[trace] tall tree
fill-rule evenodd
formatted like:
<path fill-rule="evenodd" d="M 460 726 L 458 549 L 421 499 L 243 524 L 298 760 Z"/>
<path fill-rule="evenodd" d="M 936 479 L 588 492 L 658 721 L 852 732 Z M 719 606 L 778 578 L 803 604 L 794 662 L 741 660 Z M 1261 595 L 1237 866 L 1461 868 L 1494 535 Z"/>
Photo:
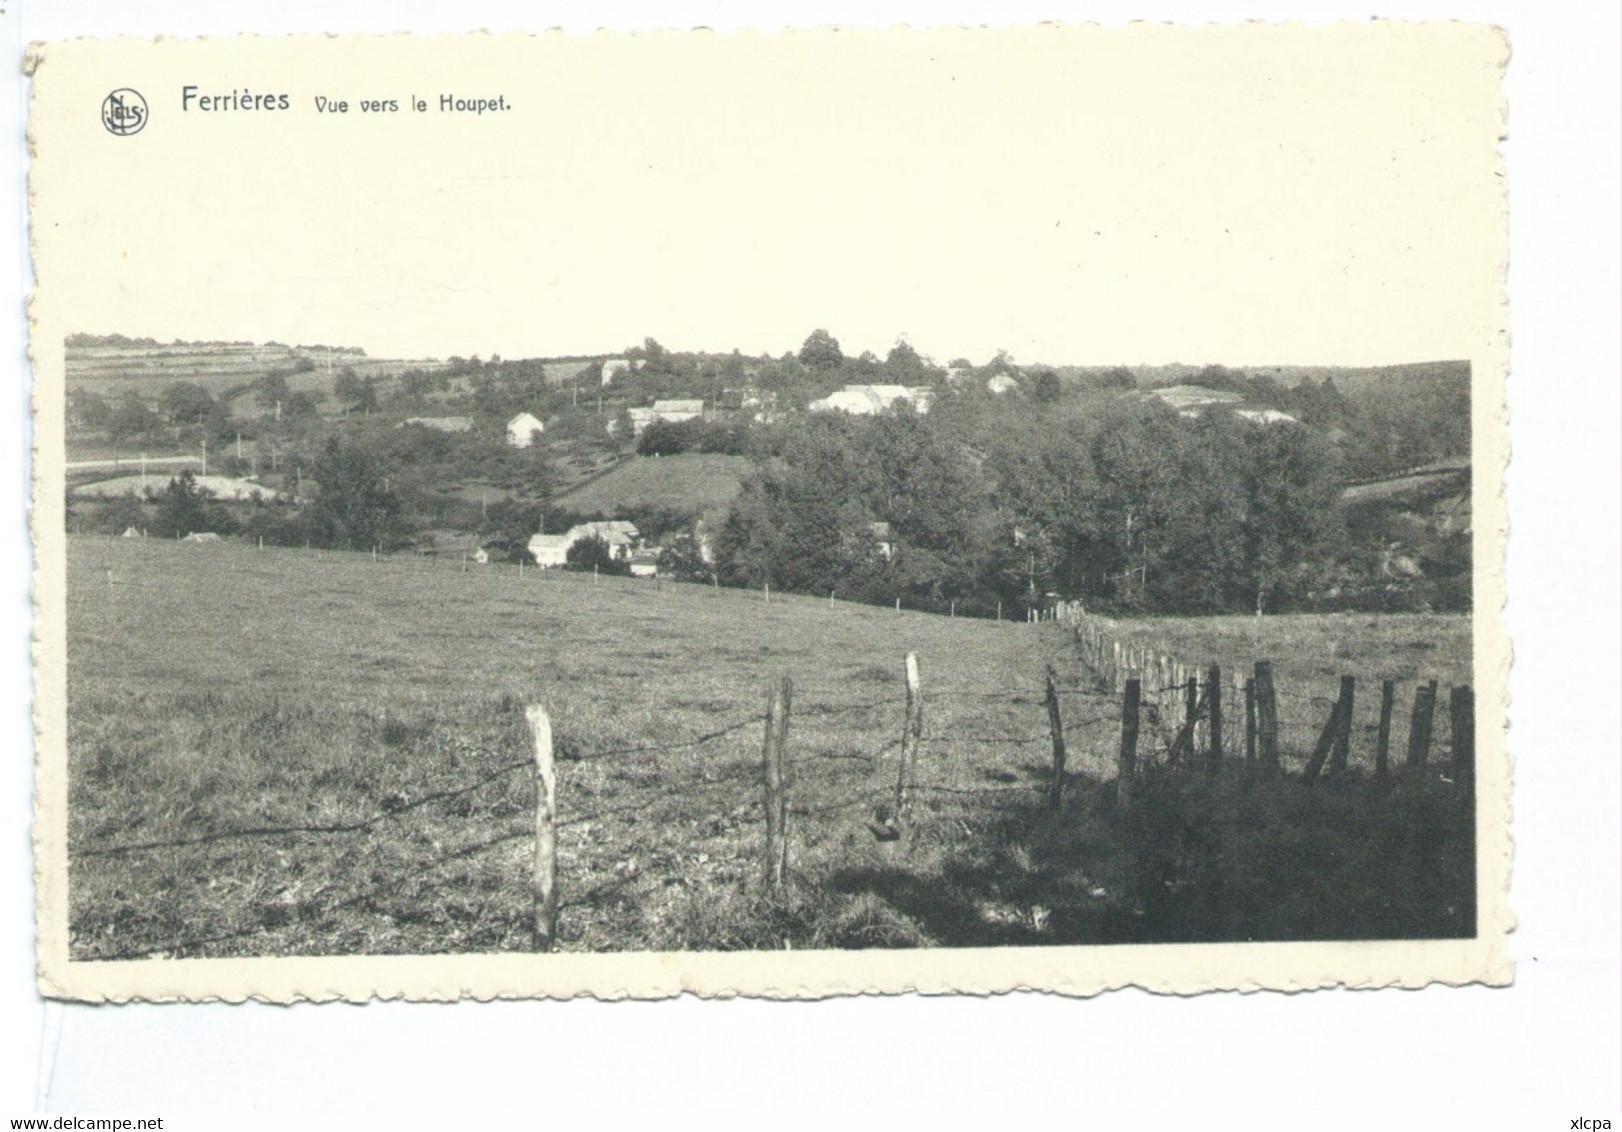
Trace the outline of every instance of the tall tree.
<path fill-rule="evenodd" d="M 381 463 L 362 445 L 335 437 L 329 439 L 316 459 L 312 471 L 320 489 L 311 512 L 311 524 L 327 544 L 359 549 L 396 540 L 403 535 L 400 500 L 391 487 Z"/>
<path fill-rule="evenodd" d="M 1254 597 L 1254 610 L 1265 613 L 1279 586 L 1322 561 L 1340 533 L 1341 515 L 1337 505 L 1340 475 L 1332 453 L 1306 426 L 1287 424 L 1247 425 L 1243 430 L 1243 488 L 1245 511 L 1243 523 L 1244 581 Z"/>
<path fill-rule="evenodd" d="M 159 498 L 153 528 L 160 537 L 182 537 L 195 532 L 212 530 L 208 502 L 210 495 L 197 486 L 195 473 L 187 469 L 169 481 Z"/>
<path fill-rule="evenodd" d="M 820 328 L 813 331 L 803 343 L 798 355 L 800 361 L 809 368 L 823 370 L 837 369 L 844 362 L 844 356 L 837 339 L 833 337 L 829 331 Z"/>
<path fill-rule="evenodd" d="M 172 424 L 195 424 L 205 419 L 214 407 L 214 400 L 204 388 L 192 382 L 177 382 L 169 385 L 159 395 L 159 408 Z"/>

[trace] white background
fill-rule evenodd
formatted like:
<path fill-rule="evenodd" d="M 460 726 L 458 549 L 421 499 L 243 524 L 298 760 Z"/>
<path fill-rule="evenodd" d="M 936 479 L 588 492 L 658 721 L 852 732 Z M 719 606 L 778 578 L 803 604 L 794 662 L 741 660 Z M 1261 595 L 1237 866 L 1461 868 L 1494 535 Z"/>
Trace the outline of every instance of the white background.
<path fill-rule="evenodd" d="M 434 1114 L 507 1109 L 645 1109 L 663 1122 L 686 1110 L 844 1109 L 886 1124 L 886 1109 L 936 1109 L 1019 1124 L 1022 1109 L 1194 1110 L 1215 1126 L 1240 1126 L 1236 1112 L 1391 1110 L 1412 1114 L 1396 1127 L 1419 1126 L 1421 1112 L 1532 1110 L 1539 1115 L 1472 1122 L 1482 1126 L 1566 1128 L 1568 1117 L 1622 1117 L 1619 908 L 1619 625 L 1619 482 L 1622 189 L 1619 185 L 1620 21 L 1612 3 L 1389 3 L 1377 10 L 1335 3 L 846 3 L 350 4 L 87 3 L 0 0 L 0 32 L 17 60 L 26 42 L 83 35 L 543 28 L 1030 23 L 1039 20 L 1221 20 L 1397 16 L 1494 22 L 1509 28 L 1512 373 L 1508 628 L 1516 646 L 1510 743 L 1516 761 L 1514 988 L 1162 998 L 1131 991 L 1078 1002 L 1033 995 L 794 1004 L 722 1002 L 323 1006 L 69 1007 L 43 1004 L 33 992 L 31 907 L 27 420 L 24 79 L 0 85 L 0 130 L 15 158 L 0 186 L 14 218 L 10 319 L 0 321 L 0 350 L 15 378 L 0 397 L 0 539 L 0 733 L 10 751 L 0 782 L 0 1042 L 0 1118 L 44 1110 L 141 1115 L 305 1109 L 406 1112 L 405 1126 L 435 1127 Z"/>

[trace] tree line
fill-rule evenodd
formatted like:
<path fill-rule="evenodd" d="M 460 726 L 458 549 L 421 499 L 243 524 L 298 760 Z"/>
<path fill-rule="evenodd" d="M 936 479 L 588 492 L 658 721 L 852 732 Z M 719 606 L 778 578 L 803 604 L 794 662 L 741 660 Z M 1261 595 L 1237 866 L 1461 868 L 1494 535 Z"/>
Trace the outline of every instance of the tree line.
<path fill-rule="evenodd" d="M 1041 606 L 1058 596 L 1119 610 L 1208 613 L 1281 608 L 1309 597 L 1331 573 L 1341 534 L 1338 513 L 1339 468 L 1333 452 L 1312 430 L 1296 424 L 1258 424 L 1218 410 L 1191 420 L 1152 400 L 1111 396 L 1063 411 L 1006 412 L 990 436 L 965 436 L 964 417 L 982 415 L 966 404 L 924 417 L 905 411 L 879 417 L 813 416 L 777 433 L 715 541 L 716 566 L 723 583 L 880 601 L 902 598 L 910 605 L 986 614 Z"/>

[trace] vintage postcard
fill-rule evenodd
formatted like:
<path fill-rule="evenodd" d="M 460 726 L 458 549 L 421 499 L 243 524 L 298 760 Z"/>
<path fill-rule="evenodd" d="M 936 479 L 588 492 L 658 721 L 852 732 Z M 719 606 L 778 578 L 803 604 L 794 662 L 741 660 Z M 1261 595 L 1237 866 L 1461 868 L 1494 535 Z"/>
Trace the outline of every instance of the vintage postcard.
<path fill-rule="evenodd" d="M 50 42 L 29 52 L 35 470 L 38 961 L 43 994 L 85 1000 L 619 997 L 1293 989 L 1508 982 L 1510 845 L 1503 597 L 1506 337 L 1505 36 L 1491 27 L 1371 21 L 1354 24 L 208 39 Z"/>

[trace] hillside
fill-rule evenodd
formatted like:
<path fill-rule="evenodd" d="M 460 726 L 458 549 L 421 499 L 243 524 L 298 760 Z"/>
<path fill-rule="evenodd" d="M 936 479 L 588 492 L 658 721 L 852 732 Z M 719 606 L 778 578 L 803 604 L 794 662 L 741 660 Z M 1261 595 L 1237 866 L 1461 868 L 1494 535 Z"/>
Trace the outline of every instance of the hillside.
<path fill-rule="evenodd" d="M 612 471 L 556 498 L 556 506 L 580 514 L 607 515 L 641 509 L 653 509 L 697 515 L 725 512 L 736 497 L 752 463 L 745 457 L 714 454 L 686 454 L 662 457 L 635 457 Z"/>
<path fill-rule="evenodd" d="M 65 346 L 65 375 L 68 388 L 94 391 L 104 395 L 131 392 L 143 397 L 154 397 L 170 384 L 182 381 L 197 384 L 214 396 L 233 391 L 272 372 L 285 372 L 294 391 L 318 390 L 329 393 L 336 373 L 347 366 L 363 377 L 383 378 L 396 375 L 408 368 L 431 371 L 444 368 L 447 362 L 372 358 L 359 351 L 321 346 L 306 347 L 277 344 L 178 342 L 165 344 L 131 341 L 113 343 L 83 344 L 71 342 Z"/>
<path fill-rule="evenodd" d="M 1331 378 L 1343 394 L 1389 393 L 1401 387 L 1463 381 L 1468 382 L 1470 370 L 1469 362 L 1452 360 L 1367 367 L 1293 365 L 1231 365 L 1224 368 L 1233 372 L 1271 380 L 1285 388 L 1293 388 L 1309 381 L 1318 385 Z M 1160 365 L 1096 366 L 1090 365 L 1026 366 L 1027 371 L 1050 367 L 1063 378 L 1075 381 L 1095 380 L 1116 369 L 1126 370 L 1139 388 L 1158 388 L 1198 381 L 1206 366 L 1183 363 L 1169 363 Z"/>

